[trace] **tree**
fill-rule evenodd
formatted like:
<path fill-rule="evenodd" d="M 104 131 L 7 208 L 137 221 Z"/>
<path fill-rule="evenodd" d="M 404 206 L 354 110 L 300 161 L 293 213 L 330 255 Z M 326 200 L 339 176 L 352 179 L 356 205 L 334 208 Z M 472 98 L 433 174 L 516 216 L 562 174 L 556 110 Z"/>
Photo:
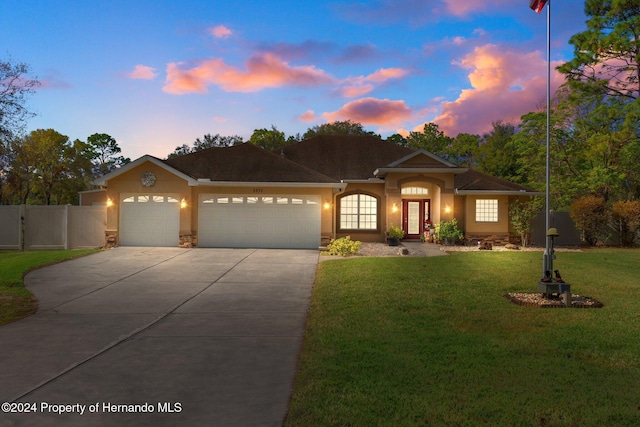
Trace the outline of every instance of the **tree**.
<path fill-rule="evenodd" d="M 574 47 L 574 58 L 558 68 L 565 75 L 571 87 L 585 93 L 593 93 L 614 97 L 637 99 L 640 91 L 640 3 L 633 0 L 586 0 L 585 12 L 588 17 L 587 30 L 573 36 L 569 41 Z"/>
<path fill-rule="evenodd" d="M 23 137 L 13 139 L 9 145 L 12 161 L 7 176 L 7 183 L 6 196 L 11 203 L 34 204 L 51 204 L 72 203 L 77 200 L 77 192 L 88 188 L 88 184 L 91 177 L 91 151 L 86 143 L 78 140 L 71 144 L 68 137 L 59 133 L 52 129 L 38 129 Z"/>
<path fill-rule="evenodd" d="M 592 246 L 596 244 L 599 239 L 604 233 L 603 231 L 607 223 L 608 218 L 605 201 L 602 197 L 587 195 L 574 200 L 571 206 L 570 215 L 582 236 L 582 240 Z"/>
<path fill-rule="evenodd" d="M 7 144 L 12 138 L 21 132 L 27 119 L 34 115 L 25 106 L 28 95 L 32 94 L 41 83 L 37 80 L 24 77 L 29 73 L 29 67 L 23 63 L 12 64 L 10 57 L 8 60 L 0 60 L 0 143 Z"/>
<path fill-rule="evenodd" d="M 381 136 L 369 131 L 365 131 L 362 124 L 352 122 L 349 120 L 344 121 L 337 121 L 314 126 L 306 131 L 303 136 L 303 139 L 307 139 L 319 135 L 366 135 L 379 137 Z"/>
<path fill-rule="evenodd" d="M 93 164 L 93 175 L 97 177 L 104 175 L 130 162 L 130 159 L 119 155 L 122 151 L 114 138 L 107 134 L 101 133 L 97 133 L 90 135 L 87 139 L 87 144 L 90 151 L 90 159 Z"/>
<path fill-rule="evenodd" d="M 635 200 L 633 201 L 619 201 L 613 204 L 611 212 L 614 223 L 620 242 L 623 246 L 632 246 L 636 238 L 640 233 L 640 201 Z"/>
<path fill-rule="evenodd" d="M 527 247 L 529 237 L 533 229 L 533 221 L 542 208 L 541 203 L 542 199 L 534 198 L 528 201 L 517 200 L 510 204 L 509 213 L 509 218 L 516 233 L 520 235 L 521 239 L 521 243 L 523 247 Z"/>
<path fill-rule="evenodd" d="M 498 177 L 509 180 L 514 180 L 518 175 L 517 159 L 514 148 L 510 143 L 516 132 L 516 126 L 512 123 L 503 123 L 502 121 L 492 122 L 493 130 L 483 136 L 481 145 L 478 151 L 478 168 L 483 172 Z"/>
<path fill-rule="evenodd" d="M 248 142 L 254 145 L 259 146 L 267 150 L 274 150 L 285 146 L 289 144 L 285 138 L 284 132 L 278 131 L 276 127 L 272 125 L 271 129 L 256 129 L 253 133 Z"/>
<path fill-rule="evenodd" d="M 205 134 L 203 139 L 197 138 L 191 148 L 186 144 L 176 147 L 174 151 L 167 156 L 171 158 L 192 153 L 195 152 L 214 147 L 226 147 L 241 144 L 243 143 L 243 138 L 239 136 L 222 136 L 219 134 L 213 135 L 209 134 Z"/>
<path fill-rule="evenodd" d="M 423 132 L 417 132 L 413 131 L 405 138 L 406 146 L 416 150 L 421 149 L 442 157 L 447 157 L 448 148 L 449 148 L 453 139 L 445 135 L 443 131 L 439 130 L 438 125 L 433 123 L 426 123 L 423 128 Z"/>

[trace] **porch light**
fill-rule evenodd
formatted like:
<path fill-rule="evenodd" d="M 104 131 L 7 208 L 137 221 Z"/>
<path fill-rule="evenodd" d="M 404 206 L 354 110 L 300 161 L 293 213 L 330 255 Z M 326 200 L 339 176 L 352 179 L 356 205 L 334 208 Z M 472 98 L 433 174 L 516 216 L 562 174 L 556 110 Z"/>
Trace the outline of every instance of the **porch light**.
<path fill-rule="evenodd" d="M 107 198 L 107 199 L 106 203 L 107 207 L 112 207 L 114 204 L 112 199 L 111 198 Z"/>
<path fill-rule="evenodd" d="M 449 214 L 450 212 L 451 214 L 451 208 L 448 206 L 446 206 L 445 209 L 445 213 Z"/>
<path fill-rule="evenodd" d="M 323 207 L 326 211 L 327 210 L 331 208 L 331 203 L 328 201 L 324 201 Z"/>
<path fill-rule="evenodd" d="M 397 204 L 395 202 L 392 206 L 392 212 L 394 213 L 398 212 L 399 209 Z"/>
<path fill-rule="evenodd" d="M 185 198 L 183 197 L 181 200 L 180 204 L 180 208 L 183 209 L 187 207 L 187 202 Z"/>

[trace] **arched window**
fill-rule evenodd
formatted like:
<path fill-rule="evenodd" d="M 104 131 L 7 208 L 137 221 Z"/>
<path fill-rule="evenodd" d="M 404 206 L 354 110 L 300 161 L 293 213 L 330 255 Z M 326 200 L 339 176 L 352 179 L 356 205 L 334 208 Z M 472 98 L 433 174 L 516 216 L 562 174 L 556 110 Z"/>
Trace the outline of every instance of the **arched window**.
<path fill-rule="evenodd" d="M 342 230 L 374 230 L 378 229 L 378 199 L 368 194 L 357 193 L 344 196 L 340 199 L 339 220 L 339 228 Z"/>

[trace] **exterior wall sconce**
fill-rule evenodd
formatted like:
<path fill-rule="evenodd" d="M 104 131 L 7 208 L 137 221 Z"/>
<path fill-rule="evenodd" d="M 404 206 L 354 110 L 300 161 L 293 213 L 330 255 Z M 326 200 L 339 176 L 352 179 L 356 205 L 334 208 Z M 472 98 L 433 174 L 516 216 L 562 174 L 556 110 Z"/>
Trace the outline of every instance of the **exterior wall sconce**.
<path fill-rule="evenodd" d="M 112 207 L 114 204 L 113 200 L 111 198 L 107 198 L 106 205 L 108 207 Z"/>
<path fill-rule="evenodd" d="M 445 209 L 445 213 L 449 214 L 450 212 L 451 214 L 451 208 L 448 206 L 446 206 Z"/>
<path fill-rule="evenodd" d="M 391 209 L 393 213 L 399 212 L 398 211 L 399 209 L 397 204 L 395 202 L 392 206 L 392 209 Z"/>
<path fill-rule="evenodd" d="M 183 197 L 180 202 L 180 208 L 183 209 L 187 207 L 187 202 L 185 198 Z"/>
<path fill-rule="evenodd" d="M 329 201 L 325 201 L 323 205 L 323 207 L 326 211 L 327 210 L 331 208 L 331 203 Z"/>

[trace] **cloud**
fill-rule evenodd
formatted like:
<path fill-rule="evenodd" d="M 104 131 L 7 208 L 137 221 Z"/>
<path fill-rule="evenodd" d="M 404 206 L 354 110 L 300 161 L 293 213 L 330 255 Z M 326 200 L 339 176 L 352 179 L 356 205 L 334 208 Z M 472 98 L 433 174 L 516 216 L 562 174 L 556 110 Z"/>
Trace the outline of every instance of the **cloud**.
<path fill-rule="evenodd" d="M 340 88 L 339 92 L 343 97 L 352 98 L 365 95 L 375 89 L 375 86 L 371 83 L 382 84 L 389 80 L 402 78 L 410 74 L 407 70 L 396 68 L 383 68 L 385 69 L 380 69 L 371 74 L 366 76 L 352 77 L 343 80 L 345 85 Z"/>
<path fill-rule="evenodd" d="M 323 113 L 323 116 L 327 121 L 332 122 L 338 120 L 349 120 L 366 125 L 375 125 L 390 128 L 401 126 L 404 122 L 410 120 L 413 116 L 413 111 L 404 101 L 400 100 L 377 99 L 369 97 L 351 101 L 346 104 L 340 109 L 334 112 Z"/>
<path fill-rule="evenodd" d="M 233 34 L 233 31 L 227 27 L 223 25 L 220 25 L 207 29 L 207 32 L 211 35 L 216 38 L 222 39 L 226 39 L 227 38 Z"/>
<path fill-rule="evenodd" d="M 138 64 L 140 65 L 136 65 L 133 71 L 127 74 L 130 79 L 134 79 L 153 80 L 157 75 L 154 68 L 147 66 Z"/>
<path fill-rule="evenodd" d="M 318 120 L 318 118 L 313 110 L 307 110 L 306 112 L 299 116 L 299 119 L 304 122 L 309 123 L 314 122 Z"/>
<path fill-rule="evenodd" d="M 454 136 L 462 132 L 479 134 L 489 131 L 492 127 L 491 123 L 498 120 L 509 121 L 518 121 L 522 115 L 535 110 L 546 98 L 546 60 L 540 51 L 524 52 L 507 49 L 503 46 L 488 44 L 476 48 L 456 64 L 471 71 L 468 76 L 472 88 L 463 90 L 455 101 L 441 102 L 440 113 L 433 121 L 448 135 Z M 552 81 L 552 94 L 563 82 L 563 76 L 554 70 Z M 421 130 L 424 125 L 418 125 L 415 130 Z M 551 64 L 553 69 L 560 64 Z"/>
<path fill-rule="evenodd" d="M 68 82 L 64 80 L 60 72 L 56 70 L 49 70 L 47 75 L 38 82 L 40 83 L 37 87 L 33 88 L 37 90 L 62 89 L 70 89 L 74 87 Z"/>
<path fill-rule="evenodd" d="M 170 63 L 167 67 L 167 79 L 163 90 L 168 93 L 176 94 L 197 93 L 206 93 L 208 85 L 215 85 L 228 92 L 254 92 L 269 88 L 273 88 L 285 86 L 316 86 L 333 83 L 337 80 L 325 72 L 312 66 L 292 66 L 273 54 L 259 54 L 253 56 L 246 61 L 246 69 L 242 70 L 236 67 L 225 64 L 224 59 L 216 58 L 203 61 L 196 67 L 189 69 L 183 69 L 183 63 Z"/>

